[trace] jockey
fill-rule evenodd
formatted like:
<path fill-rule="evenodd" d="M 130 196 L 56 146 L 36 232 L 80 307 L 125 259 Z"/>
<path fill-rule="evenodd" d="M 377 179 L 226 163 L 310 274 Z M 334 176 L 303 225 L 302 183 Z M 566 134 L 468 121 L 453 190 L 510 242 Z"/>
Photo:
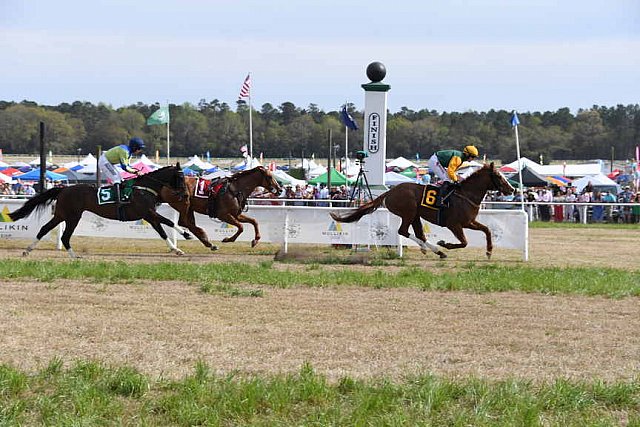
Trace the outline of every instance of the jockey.
<path fill-rule="evenodd" d="M 122 178 L 114 166 L 115 164 L 119 164 L 124 171 L 137 175 L 138 171 L 130 166 L 130 159 L 133 154 L 139 154 L 145 147 L 144 141 L 141 138 L 135 137 L 130 139 L 128 145 L 122 144 L 103 152 L 99 159 L 98 164 L 101 172 L 109 181 L 113 183 L 115 188 L 117 197 L 116 199 L 119 204 L 120 200 L 120 185 L 122 182 Z"/>
<path fill-rule="evenodd" d="M 472 160 L 478 157 L 479 153 L 477 148 L 472 145 L 467 145 L 462 151 L 454 150 L 444 150 L 438 151 L 432 155 L 428 161 L 428 167 L 443 183 L 441 189 L 441 203 L 447 198 L 459 183 L 459 178 L 456 172 L 465 160 Z"/>

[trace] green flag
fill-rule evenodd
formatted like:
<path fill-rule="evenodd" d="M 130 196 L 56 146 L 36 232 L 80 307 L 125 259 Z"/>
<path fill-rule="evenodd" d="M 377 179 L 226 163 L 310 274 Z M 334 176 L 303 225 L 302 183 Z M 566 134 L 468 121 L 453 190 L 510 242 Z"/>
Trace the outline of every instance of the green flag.
<path fill-rule="evenodd" d="M 165 124 L 169 122 L 169 110 L 168 106 L 164 107 L 161 107 L 152 114 L 147 120 L 147 125 L 156 125 Z"/>

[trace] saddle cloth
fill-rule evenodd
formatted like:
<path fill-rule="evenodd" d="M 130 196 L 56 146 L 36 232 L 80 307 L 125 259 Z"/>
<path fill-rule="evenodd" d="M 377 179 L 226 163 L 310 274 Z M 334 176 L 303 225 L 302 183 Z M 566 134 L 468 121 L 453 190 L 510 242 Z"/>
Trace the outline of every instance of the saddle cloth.
<path fill-rule="evenodd" d="M 194 197 L 207 198 L 211 195 L 215 198 L 220 191 L 224 184 L 224 180 L 210 180 L 199 177 L 194 190 Z"/>
<path fill-rule="evenodd" d="M 429 184 L 424 186 L 423 192 L 420 204 L 425 207 L 436 210 L 440 209 L 436 204 L 440 190 L 439 186 Z"/>
<path fill-rule="evenodd" d="M 113 203 L 116 203 L 116 196 L 115 185 L 110 185 L 112 186 L 101 187 L 97 189 L 97 196 L 98 204 L 101 205 Z M 121 202 L 129 202 L 133 191 L 133 180 L 125 180 L 121 185 Z"/>

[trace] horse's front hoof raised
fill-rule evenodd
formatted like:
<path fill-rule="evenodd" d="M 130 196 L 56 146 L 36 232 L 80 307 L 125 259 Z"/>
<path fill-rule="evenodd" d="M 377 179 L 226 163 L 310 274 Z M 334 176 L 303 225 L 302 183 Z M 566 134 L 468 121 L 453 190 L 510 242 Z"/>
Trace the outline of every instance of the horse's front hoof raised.
<path fill-rule="evenodd" d="M 444 240 L 441 240 L 437 242 L 437 245 L 444 247 L 446 247 L 446 244 Z"/>
<path fill-rule="evenodd" d="M 259 240 L 252 240 L 251 245 L 252 248 L 256 246 L 258 244 Z"/>
<path fill-rule="evenodd" d="M 223 239 L 222 240 L 223 243 L 227 243 L 231 241 L 229 237 L 226 237 Z"/>
<path fill-rule="evenodd" d="M 183 236 L 185 239 L 186 240 L 192 240 L 193 238 L 193 237 L 190 233 L 186 232 L 183 235 Z"/>

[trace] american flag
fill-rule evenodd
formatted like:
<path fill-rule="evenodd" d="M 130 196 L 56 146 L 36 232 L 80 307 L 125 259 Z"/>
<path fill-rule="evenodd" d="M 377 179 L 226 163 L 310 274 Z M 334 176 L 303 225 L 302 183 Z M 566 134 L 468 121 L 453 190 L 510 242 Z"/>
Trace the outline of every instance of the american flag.
<path fill-rule="evenodd" d="M 251 80 L 250 74 L 248 74 L 244 81 L 240 91 L 239 98 L 240 101 L 243 98 L 250 98 Z"/>

